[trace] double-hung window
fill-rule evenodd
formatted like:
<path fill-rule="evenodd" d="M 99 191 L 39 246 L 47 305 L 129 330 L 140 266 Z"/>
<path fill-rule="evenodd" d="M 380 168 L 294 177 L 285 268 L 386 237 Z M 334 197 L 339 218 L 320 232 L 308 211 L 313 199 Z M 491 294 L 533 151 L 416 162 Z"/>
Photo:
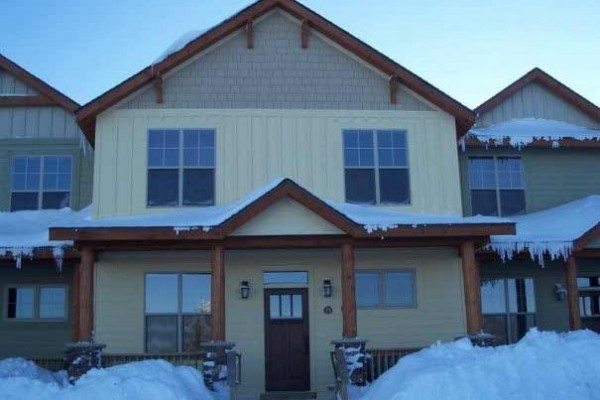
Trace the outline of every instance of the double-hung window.
<path fill-rule="evenodd" d="M 514 343 L 523 337 L 530 328 L 536 326 L 536 310 L 534 280 L 530 278 L 519 278 L 517 279 L 485 279 L 481 281 L 481 291 L 482 311 L 484 319 L 483 328 L 485 332 L 493 334 L 499 344 Z"/>
<path fill-rule="evenodd" d="M 46 209 L 58 209 L 70 206 L 72 171 L 72 156 L 16 156 L 12 159 L 11 182 L 11 211 Z"/>
<path fill-rule="evenodd" d="M 471 197 L 471 207 L 472 215 L 507 216 L 525 213 L 525 195 L 521 159 L 517 157 L 471 157 L 468 161 L 469 184 Z"/>
<path fill-rule="evenodd" d="M 67 293 L 66 286 L 55 285 L 51 286 L 26 285 L 7 286 L 5 317 L 9 320 L 62 320 L 66 319 L 67 313 Z"/>
<path fill-rule="evenodd" d="M 214 205 L 215 157 L 215 131 L 208 129 L 165 129 L 161 130 L 151 129 L 148 134 L 148 183 L 147 202 L 148 206 L 209 206 Z"/>
<path fill-rule="evenodd" d="M 358 308 L 377 308 L 416 307 L 415 284 L 415 270 L 393 270 L 375 271 L 357 271 L 355 275 L 356 285 L 356 302 Z"/>
<path fill-rule="evenodd" d="M 583 327 L 600 333 L 600 276 L 588 276 L 586 277 L 578 277 L 577 279 L 579 294 L 580 314 L 582 318 Z"/>
<path fill-rule="evenodd" d="M 211 275 L 200 273 L 154 273 L 145 275 L 145 329 L 146 349 L 147 353 L 162 353 L 195 352 L 199 351 L 201 342 L 209 341 L 211 337 Z"/>
<path fill-rule="evenodd" d="M 410 192 L 407 141 L 406 132 L 398 130 L 343 130 L 343 137 L 345 174 L 345 189 L 346 201 L 352 203 L 381 204 L 410 204 Z"/>

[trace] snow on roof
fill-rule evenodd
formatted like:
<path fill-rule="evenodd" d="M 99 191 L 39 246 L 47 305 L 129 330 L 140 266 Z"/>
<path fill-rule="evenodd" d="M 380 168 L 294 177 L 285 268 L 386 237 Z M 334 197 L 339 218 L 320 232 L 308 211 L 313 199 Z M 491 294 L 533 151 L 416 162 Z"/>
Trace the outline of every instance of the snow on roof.
<path fill-rule="evenodd" d="M 500 255 L 503 260 L 510 259 L 516 254 L 526 251 L 543 266 L 544 254 L 549 255 L 553 259 L 561 258 L 566 259 L 570 256 L 573 250 L 574 242 L 600 222 L 600 195 L 593 195 L 552 208 L 534 213 L 508 218 L 516 224 L 516 235 L 491 235 L 491 243 L 487 246 Z"/>
<path fill-rule="evenodd" d="M 50 241 L 48 233 L 49 227 L 61 224 L 68 224 L 82 219 L 90 214 L 89 208 L 77 212 L 67 208 L 59 210 L 43 210 L 8 212 L 0 212 L 0 257 L 5 257 L 9 255 L 17 261 L 17 267 L 21 266 L 21 258 L 24 256 L 31 256 L 36 248 L 47 248 L 51 249 L 60 266 L 60 259 L 62 259 L 63 249 L 73 244 L 69 241 Z"/>
<path fill-rule="evenodd" d="M 495 144 L 502 144 L 506 139 L 512 146 L 520 148 L 532 143 L 535 140 L 545 140 L 553 142 L 554 147 L 558 147 L 558 141 L 565 138 L 569 138 L 577 140 L 600 140 L 600 130 L 583 127 L 571 124 L 566 122 L 553 120 L 532 118 L 526 118 L 522 119 L 514 119 L 503 122 L 484 128 L 474 128 L 470 130 L 466 136 L 461 139 L 461 145 L 464 146 L 465 137 L 473 137 L 484 143 Z"/>
<path fill-rule="evenodd" d="M 185 47 L 191 42 L 199 37 L 208 30 L 192 30 L 187 32 L 182 35 L 177 39 L 155 59 L 152 64 L 157 64 L 164 60 L 172 54 L 177 52 L 181 50 Z"/>

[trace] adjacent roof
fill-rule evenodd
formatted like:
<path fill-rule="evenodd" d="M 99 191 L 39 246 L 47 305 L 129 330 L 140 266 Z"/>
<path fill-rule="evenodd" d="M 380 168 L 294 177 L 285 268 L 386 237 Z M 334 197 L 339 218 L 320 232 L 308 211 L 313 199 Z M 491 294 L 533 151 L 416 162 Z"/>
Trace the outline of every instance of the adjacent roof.
<path fill-rule="evenodd" d="M 600 108 L 579 94 L 557 80 L 539 68 L 536 67 L 526 74 L 489 99 L 475 109 L 475 112 L 479 115 L 486 113 L 516 93 L 529 84 L 535 82 L 541 84 L 554 94 L 565 101 L 576 107 L 596 121 L 600 121 Z"/>
<path fill-rule="evenodd" d="M 575 251 L 583 250 L 591 241 L 600 236 L 600 195 L 593 195 L 549 209 L 511 218 L 509 219 L 516 223 L 516 235 L 492 235 L 488 247 L 500 255 L 503 260 L 508 259 L 522 252 L 527 252 L 542 265 L 546 254 L 552 259 L 562 258 L 566 259 Z"/>
<path fill-rule="evenodd" d="M 389 58 L 318 14 L 294 0 L 259 0 L 223 22 L 207 31 L 177 51 L 169 55 L 161 61 L 144 69 L 88 103 L 79 109 L 76 114 L 81 128 L 92 145 L 94 144 L 96 116 L 151 82 L 155 77 L 163 75 L 177 66 L 229 35 L 246 26 L 247 22 L 257 18 L 275 8 L 279 8 L 297 18 L 305 21 L 313 29 L 324 35 L 346 50 L 390 76 L 396 76 L 400 83 L 455 117 L 457 132 L 461 137 L 475 122 L 475 114 L 468 108 Z"/>
<path fill-rule="evenodd" d="M 92 219 L 89 215 L 81 219 L 58 224 L 50 229 L 50 238 L 54 240 L 99 241 L 118 241 L 145 240 L 149 241 L 174 240 L 221 240 L 275 203 L 285 198 L 290 198 L 307 208 L 351 237 L 360 238 L 404 237 L 408 238 L 427 237 L 485 237 L 491 234 L 514 234 L 514 226 L 512 222 L 492 217 L 471 217 L 402 213 L 373 206 L 366 206 L 332 202 L 320 199 L 290 179 L 278 179 L 248 195 L 239 201 L 226 205 L 173 211 L 150 215 L 123 217 L 111 217 Z"/>
<path fill-rule="evenodd" d="M 0 96 L 0 106 L 21 103 L 21 105 L 29 105 L 33 106 L 38 105 L 57 105 L 72 112 L 79 108 L 79 104 L 74 101 L 59 91 L 24 69 L 11 60 L 0 54 L 0 68 L 5 70 L 40 93 L 40 96 Z M 21 97 L 16 99 L 13 97 Z"/>

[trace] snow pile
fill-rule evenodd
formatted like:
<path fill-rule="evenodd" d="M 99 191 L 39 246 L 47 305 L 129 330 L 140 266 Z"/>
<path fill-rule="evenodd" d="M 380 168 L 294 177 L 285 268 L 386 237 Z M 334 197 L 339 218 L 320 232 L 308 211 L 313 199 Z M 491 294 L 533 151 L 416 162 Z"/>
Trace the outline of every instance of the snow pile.
<path fill-rule="evenodd" d="M 40 379 L 38 375 L 32 373 L 28 362 L 19 359 L 9 360 L 2 362 L 14 365 L 22 374 L 16 373 L 12 375 L 3 376 L 0 371 L 0 399 L 9 400 L 134 400 L 142 399 L 149 400 L 213 400 L 212 396 L 204 384 L 198 371 L 190 367 L 176 367 L 164 361 L 147 361 L 132 363 L 105 369 L 93 369 L 72 385 L 62 382 Z M 18 366 L 23 363 L 23 367 Z"/>
<path fill-rule="evenodd" d="M 0 360 L 0 393 L 2 392 L 1 387 L 3 381 L 14 378 L 25 378 L 49 384 L 55 384 L 66 383 L 65 377 L 61 374 L 54 374 L 44 369 L 37 366 L 34 362 L 26 360 L 22 358 L 9 358 L 11 359 Z"/>
<path fill-rule="evenodd" d="M 600 195 L 593 195 L 549 209 L 525 215 L 509 218 L 516 223 L 516 235 L 500 235 L 492 236 L 488 247 L 500 255 L 502 260 L 511 259 L 513 255 L 521 252 L 528 251 L 532 258 L 543 265 L 545 253 L 553 259 L 561 258 L 566 259 L 571 255 L 575 241 L 598 224 L 600 224 Z"/>
<path fill-rule="evenodd" d="M 540 400 L 559 400 L 570 399 L 585 400 L 600 399 L 600 362 L 600 336 L 587 330 L 564 334 L 537 331 L 533 328 L 517 345 L 482 348 L 472 346 L 469 340 L 465 339 L 453 343 L 435 346 L 401 359 L 397 365 L 383 375 L 374 383 L 361 400 L 457 400 L 474 399 L 497 400 L 515 399 Z"/>
<path fill-rule="evenodd" d="M 592 129 L 575 125 L 561 121 L 532 118 L 525 118 L 523 119 L 514 119 L 483 128 L 475 128 L 470 130 L 467 136 L 462 138 L 460 144 L 464 147 L 466 137 L 471 137 L 475 138 L 481 142 L 488 144 L 502 145 L 506 140 L 512 146 L 520 148 L 527 146 L 536 140 L 543 140 L 552 142 L 554 147 L 558 147 L 558 141 L 567 138 L 578 140 L 600 140 L 600 130 Z"/>
<path fill-rule="evenodd" d="M 69 224 L 82 219 L 90 214 L 89 208 L 77 212 L 67 208 L 59 210 L 43 210 L 8 212 L 0 212 L 0 257 L 5 257 L 9 256 L 15 259 L 19 268 L 21 266 L 21 257 L 30 257 L 35 249 L 44 248 L 52 249 L 54 255 L 60 265 L 64 248 L 73 244 L 69 241 L 49 241 L 49 227 L 58 225 Z"/>

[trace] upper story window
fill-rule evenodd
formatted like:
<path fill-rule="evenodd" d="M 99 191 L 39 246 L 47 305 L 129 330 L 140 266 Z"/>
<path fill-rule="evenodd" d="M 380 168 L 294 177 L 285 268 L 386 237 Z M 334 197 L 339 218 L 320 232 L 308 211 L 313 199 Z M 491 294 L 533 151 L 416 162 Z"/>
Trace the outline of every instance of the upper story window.
<path fill-rule="evenodd" d="M 468 166 L 470 193 L 471 191 L 471 209 L 472 215 L 509 216 L 524 213 L 526 209 L 525 204 L 525 194 L 521 159 L 517 157 L 470 157 Z"/>
<path fill-rule="evenodd" d="M 397 130 L 343 130 L 345 177 L 345 185 L 346 201 L 353 203 L 382 204 L 410 204 L 410 193 L 408 159 L 406 132 Z"/>
<path fill-rule="evenodd" d="M 11 211 L 45 209 L 59 209 L 70 206 L 72 171 L 72 156 L 15 156 L 12 161 L 11 180 Z"/>
<path fill-rule="evenodd" d="M 204 129 L 166 129 L 164 130 L 150 130 L 148 136 L 148 193 L 147 202 L 148 206 L 210 206 L 214 204 L 215 156 L 215 131 Z"/>

